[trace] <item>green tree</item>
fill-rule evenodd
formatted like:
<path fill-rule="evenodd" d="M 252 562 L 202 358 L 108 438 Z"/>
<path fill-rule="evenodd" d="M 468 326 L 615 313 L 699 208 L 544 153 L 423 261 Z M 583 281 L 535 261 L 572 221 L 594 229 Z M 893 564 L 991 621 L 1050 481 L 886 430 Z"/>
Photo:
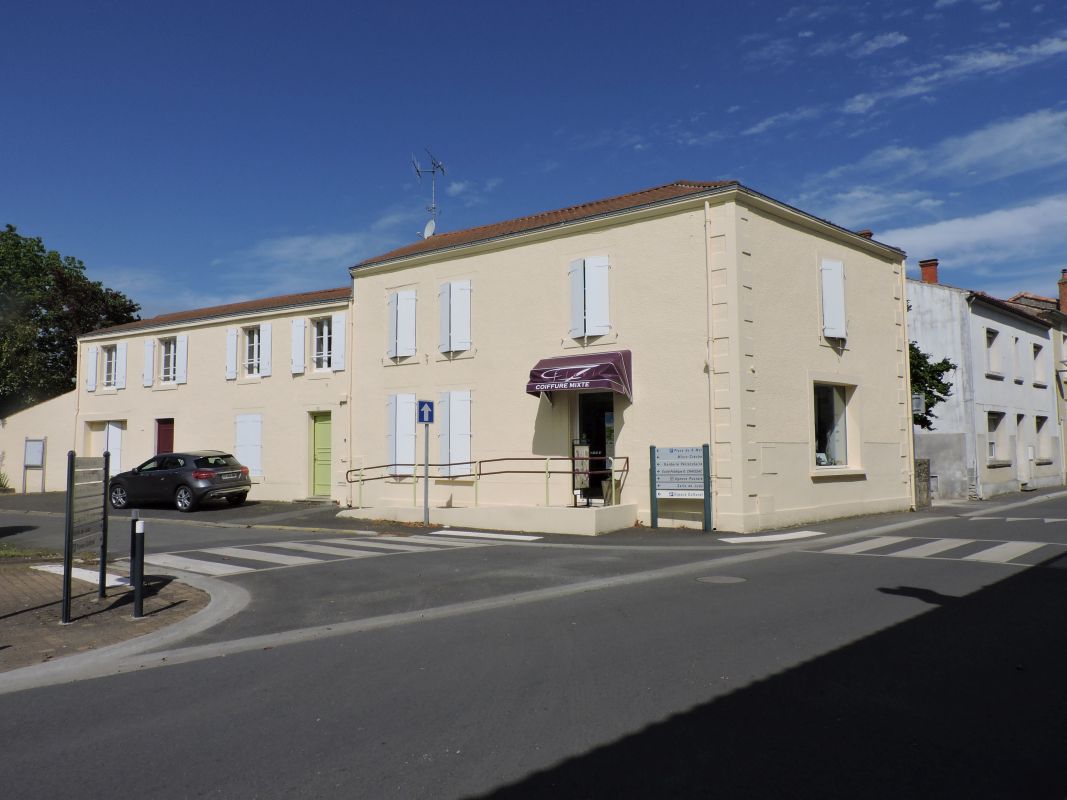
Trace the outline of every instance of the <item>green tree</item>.
<path fill-rule="evenodd" d="M 140 307 L 128 297 L 86 277 L 84 264 L 80 260 L 45 249 L 42 239 L 21 236 L 12 224 L 0 232 L 0 418 L 73 389 L 75 384 L 78 336 L 99 328 L 135 321 Z"/>
<path fill-rule="evenodd" d="M 932 413 L 933 407 L 951 395 L 952 383 L 944 379 L 945 375 L 956 368 L 956 364 L 945 358 L 937 362 L 933 362 L 931 356 L 923 352 L 915 342 L 909 342 L 909 357 L 912 393 L 924 395 L 926 409 L 925 413 L 913 413 L 913 423 L 927 430 L 932 429 L 936 415 Z"/>

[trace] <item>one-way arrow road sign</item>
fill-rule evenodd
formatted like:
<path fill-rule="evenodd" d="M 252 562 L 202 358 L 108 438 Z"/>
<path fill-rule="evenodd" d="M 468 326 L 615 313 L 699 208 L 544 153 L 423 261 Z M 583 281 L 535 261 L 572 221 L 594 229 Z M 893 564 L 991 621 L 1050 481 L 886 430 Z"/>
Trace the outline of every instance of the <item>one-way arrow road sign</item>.
<path fill-rule="evenodd" d="M 418 400 L 418 421 L 423 424 L 432 424 L 434 421 L 434 402 L 432 401 Z"/>

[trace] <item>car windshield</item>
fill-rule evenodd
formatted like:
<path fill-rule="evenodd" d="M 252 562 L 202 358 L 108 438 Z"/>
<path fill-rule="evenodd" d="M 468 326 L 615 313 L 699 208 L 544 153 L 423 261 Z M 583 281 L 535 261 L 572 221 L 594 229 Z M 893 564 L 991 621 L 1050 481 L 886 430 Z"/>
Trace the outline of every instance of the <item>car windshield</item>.
<path fill-rule="evenodd" d="M 234 456 L 228 454 L 224 455 L 214 455 L 197 458 L 195 462 L 196 467 L 201 468 L 210 468 L 237 467 L 241 466 Z"/>

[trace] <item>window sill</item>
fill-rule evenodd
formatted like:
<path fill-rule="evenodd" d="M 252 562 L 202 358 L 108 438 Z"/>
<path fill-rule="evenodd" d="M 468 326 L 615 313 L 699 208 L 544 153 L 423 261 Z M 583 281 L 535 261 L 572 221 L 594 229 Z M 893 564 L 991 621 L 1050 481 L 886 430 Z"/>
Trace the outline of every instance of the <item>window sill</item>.
<path fill-rule="evenodd" d="M 305 375 L 310 380 L 323 380 L 331 378 L 334 374 L 331 370 L 315 370 Z"/>
<path fill-rule="evenodd" d="M 1036 466 L 1050 466 L 1054 464 L 1054 460 L 1049 458 L 1039 458 L 1034 461 Z"/>
<path fill-rule="evenodd" d="M 1014 383 L 1018 385 L 1023 385 L 1025 382 L 1023 378 L 1014 378 Z"/>
<path fill-rule="evenodd" d="M 1048 383 L 1041 381 L 1034 381 L 1032 385 L 1035 388 L 1044 389 L 1048 388 Z"/>
<path fill-rule="evenodd" d="M 995 469 L 1011 467 L 1013 463 L 1011 460 L 997 460 L 993 459 L 987 461 L 986 466 L 990 469 Z"/>
<path fill-rule="evenodd" d="M 95 391 L 99 395 L 112 395 L 117 394 L 118 390 L 117 387 L 111 386 L 105 387 L 100 387 Z"/>
<path fill-rule="evenodd" d="M 177 383 L 161 383 L 153 386 L 151 391 L 172 391 L 177 389 L 178 385 Z"/>
<path fill-rule="evenodd" d="M 841 467 L 828 466 L 826 467 L 817 467 L 809 471 L 809 476 L 813 479 L 830 479 L 848 477 L 866 477 L 866 472 L 865 468 L 859 467 L 849 467 L 845 466 Z"/>
<path fill-rule="evenodd" d="M 985 372 L 985 377 L 990 378 L 988 379 L 1003 381 L 1005 377 L 1002 373 L 991 371 Z"/>
<path fill-rule="evenodd" d="M 262 377 L 258 375 L 253 376 L 245 376 L 237 379 L 237 384 L 240 385 L 259 384 L 262 380 Z"/>

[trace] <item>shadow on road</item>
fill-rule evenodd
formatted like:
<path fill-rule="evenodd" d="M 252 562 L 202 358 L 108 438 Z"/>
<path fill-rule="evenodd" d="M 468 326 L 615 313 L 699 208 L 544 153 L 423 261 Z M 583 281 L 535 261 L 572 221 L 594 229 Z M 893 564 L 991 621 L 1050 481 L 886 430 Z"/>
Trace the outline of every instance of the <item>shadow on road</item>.
<path fill-rule="evenodd" d="M 691 709 L 485 795 L 490 798 L 728 797 L 737 798 L 1057 798 L 1067 797 L 1067 772 L 1063 755 L 1067 740 L 1067 685 L 1064 655 L 1067 651 L 1067 556 L 1025 570 L 965 597 L 953 598 L 919 587 L 882 588 L 877 591 L 934 604 L 928 612 L 781 673 Z"/>
<path fill-rule="evenodd" d="M 39 526 L 31 525 L 16 525 L 12 526 L 0 526 L 0 538 L 17 535 L 18 534 L 36 530 Z"/>

